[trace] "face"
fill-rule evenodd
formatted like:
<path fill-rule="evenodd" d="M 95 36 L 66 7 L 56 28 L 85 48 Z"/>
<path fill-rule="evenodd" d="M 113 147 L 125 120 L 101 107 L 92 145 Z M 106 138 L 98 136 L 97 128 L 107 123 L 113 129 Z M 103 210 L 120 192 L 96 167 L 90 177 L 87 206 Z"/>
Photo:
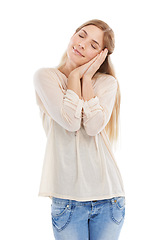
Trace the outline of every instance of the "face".
<path fill-rule="evenodd" d="M 73 35 L 69 43 L 67 50 L 68 61 L 72 61 L 70 62 L 77 67 L 84 64 L 88 62 L 93 58 L 99 53 L 100 53 L 103 48 L 103 38 L 104 34 L 102 30 L 97 27 L 93 25 L 89 25 L 84 27 L 78 32 Z"/>

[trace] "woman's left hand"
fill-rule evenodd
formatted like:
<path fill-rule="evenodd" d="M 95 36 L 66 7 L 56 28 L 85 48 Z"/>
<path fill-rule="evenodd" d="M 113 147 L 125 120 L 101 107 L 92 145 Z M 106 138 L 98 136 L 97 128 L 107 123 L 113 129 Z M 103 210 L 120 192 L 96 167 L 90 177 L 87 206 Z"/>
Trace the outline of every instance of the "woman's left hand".
<path fill-rule="evenodd" d="M 87 77 L 85 78 L 92 78 L 93 76 L 100 67 L 104 61 L 107 55 L 108 51 L 108 49 L 106 48 L 100 52 L 100 55 L 99 53 L 96 59 L 90 66 L 84 74 L 83 77 L 83 78 Z"/>

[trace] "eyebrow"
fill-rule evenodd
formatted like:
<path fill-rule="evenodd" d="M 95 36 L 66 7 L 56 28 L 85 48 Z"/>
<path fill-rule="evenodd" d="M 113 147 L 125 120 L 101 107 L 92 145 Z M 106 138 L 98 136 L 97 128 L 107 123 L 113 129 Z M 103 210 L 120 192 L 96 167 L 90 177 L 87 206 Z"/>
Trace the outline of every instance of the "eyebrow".
<path fill-rule="evenodd" d="M 99 43 L 95 40 L 92 39 L 92 41 L 99 45 L 99 47 L 100 47 Z M 86 31 L 83 29 L 81 30 L 84 31 L 86 35 L 88 35 Z"/>

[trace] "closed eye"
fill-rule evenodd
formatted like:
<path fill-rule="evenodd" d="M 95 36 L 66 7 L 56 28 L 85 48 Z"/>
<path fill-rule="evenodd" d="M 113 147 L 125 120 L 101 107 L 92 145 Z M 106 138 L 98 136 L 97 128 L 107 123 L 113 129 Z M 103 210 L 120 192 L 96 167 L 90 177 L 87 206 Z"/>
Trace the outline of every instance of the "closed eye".
<path fill-rule="evenodd" d="M 91 46 L 95 49 L 97 48 L 95 47 L 94 47 L 91 43 Z"/>
<path fill-rule="evenodd" d="M 93 44 L 91 44 L 92 48 L 97 49 Z M 79 34 L 78 33 L 79 37 L 84 38 L 84 36 L 83 36 Z"/>

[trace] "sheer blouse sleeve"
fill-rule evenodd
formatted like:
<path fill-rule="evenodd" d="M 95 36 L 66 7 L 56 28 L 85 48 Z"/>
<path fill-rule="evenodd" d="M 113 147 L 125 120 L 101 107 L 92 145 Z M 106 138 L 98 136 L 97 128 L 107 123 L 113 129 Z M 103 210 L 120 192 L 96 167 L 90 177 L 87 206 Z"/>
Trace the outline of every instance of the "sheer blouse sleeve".
<path fill-rule="evenodd" d="M 70 89 L 64 90 L 62 91 L 58 77 L 55 72 L 53 76 L 53 74 L 49 69 L 45 68 L 39 68 L 34 74 L 33 78 L 36 96 L 37 103 L 39 106 L 42 112 L 44 112 L 50 116 L 50 117 L 64 128 L 69 131 L 76 131 L 80 129 L 81 123 L 83 100 L 79 98 L 79 97 L 74 91 Z"/>
<path fill-rule="evenodd" d="M 97 91 L 96 97 L 84 102 L 83 111 L 83 124 L 86 131 L 88 135 L 93 136 L 101 132 L 106 126 L 110 119 L 114 105 L 116 96 L 117 88 L 117 81 L 113 76 L 105 74 L 103 74 L 101 78 L 97 81 L 99 81 L 99 85 Z"/>

